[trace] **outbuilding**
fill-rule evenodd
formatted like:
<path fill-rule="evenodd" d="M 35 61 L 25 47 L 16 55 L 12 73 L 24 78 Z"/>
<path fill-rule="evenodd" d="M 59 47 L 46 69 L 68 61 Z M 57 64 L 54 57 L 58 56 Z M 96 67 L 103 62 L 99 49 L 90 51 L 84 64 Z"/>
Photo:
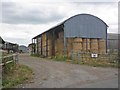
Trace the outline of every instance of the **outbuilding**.
<path fill-rule="evenodd" d="M 76 52 L 88 52 L 102 54 L 102 53 L 106 53 L 107 49 L 107 30 L 108 26 L 104 21 L 97 17 L 93 15 L 87 14 L 78 14 L 66 20 L 58 25 L 53 27 L 46 31 L 38 35 L 33 38 L 32 39 L 32 43 L 34 43 L 36 47 L 33 47 L 32 52 L 38 54 L 42 56 L 47 56 L 45 57 L 60 55 L 67 55 L 69 56 L 73 51 Z"/>
<path fill-rule="evenodd" d="M 2 49 L 5 42 L 0 35 L 0 49 Z"/>

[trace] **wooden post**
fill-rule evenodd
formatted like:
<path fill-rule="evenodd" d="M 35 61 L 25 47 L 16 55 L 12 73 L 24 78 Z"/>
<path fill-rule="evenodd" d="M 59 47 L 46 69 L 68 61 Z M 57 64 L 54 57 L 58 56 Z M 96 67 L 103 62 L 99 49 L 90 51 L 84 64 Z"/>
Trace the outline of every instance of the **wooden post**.
<path fill-rule="evenodd" d="M 34 55 L 36 50 L 35 49 L 36 48 L 35 39 L 34 40 L 34 53 Z"/>
<path fill-rule="evenodd" d="M 53 29 L 52 35 L 53 33 L 52 42 L 52 56 L 55 56 L 55 31 Z"/>
<path fill-rule="evenodd" d="M 34 49 L 33 38 L 32 40 L 32 55 L 33 53 L 33 47 Z"/>
<path fill-rule="evenodd" d="M 46 57 L 48 57 L 48 33 L 46 33 Z"/>
<path fill-rule="evenodd" d="M 41 37 L 41 55 L 43 55 L 42 52 L 42 34 Z"/>
<path fill-rule="evenodd" d="M 86 53 L 88 49 L 88 41 L 86 37 Z"/>
<path fill-rule="evenodd" d="M 67 41 L 65 36 L 64 38 L 64 55 L 68 54 L 67 53 Z"/>

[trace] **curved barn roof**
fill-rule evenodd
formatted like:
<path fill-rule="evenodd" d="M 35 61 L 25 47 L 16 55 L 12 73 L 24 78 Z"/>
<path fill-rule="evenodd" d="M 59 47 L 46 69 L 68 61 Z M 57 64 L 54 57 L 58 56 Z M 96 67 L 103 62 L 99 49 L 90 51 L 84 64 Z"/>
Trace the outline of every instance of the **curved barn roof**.
<path fill-rule="evenodd" d="M 85 16 L 89 16 L 97 19 L 104 23 L 108 28 L 108 26 L 103 20 L 96 16 L 89 14 L 84 13 L 82 14 L 78 14 L 73 16 L 69 18 L 62 22 L 64 23 L 73 18 L 77 17 L 78 16 L 82 17 Z"/>
<path fill-rule="evenodd" d="M 89 14 L 80 14 L 76 15 L 64 21 L 64 36 L 67 37 L 75 37 L 90 38 L 106 38 L 107 36 L 107 28 L 108 26 L 104 21 L 97 17 Z"/>
<path fill-rule="evenodd" d="M 64 25 L 65 35 L 65 37 L 87 37 L 88 35 L 88 38 L 106 38 L 106 34 L 107 30 L 106 32 L 108 26 L 103 20 L 93 15 L 89 14 L 78 14 L 76 15 L 75 15 L 69 18 L 57 25 L 42 33 L 38 35 L 33 38 L 34 39 L 37 37 L 42 35 L 42 34 L 54 29 L 57 27 L 62 26 L 60 25 Z M 96 35 L 93 34 L 96 33 Z"/>

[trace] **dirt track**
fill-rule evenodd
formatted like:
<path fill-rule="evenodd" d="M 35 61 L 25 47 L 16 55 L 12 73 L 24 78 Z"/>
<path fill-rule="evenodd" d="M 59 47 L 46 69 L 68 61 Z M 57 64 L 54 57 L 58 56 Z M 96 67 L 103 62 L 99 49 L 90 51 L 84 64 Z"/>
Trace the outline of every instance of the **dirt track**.
<path fill-rule="evenodd" d="M 17 86 L 19 87 L 28 88 L 117 88 L 118 86 L 118 70 L 114 68 L 106 68 L 94 67 L 82 65 L 71 64 L 66 62 L 58 62 L 49 60 L 41 59 L 43 58 L 32 57 L 26 54 L 21 54 L 23 55 L 19 55 L 19 63 L 22 64 L 26 65 L 32 68 L 34 72 L 35 73 L 34 78 L 30 83 L 22 85 Z"/>

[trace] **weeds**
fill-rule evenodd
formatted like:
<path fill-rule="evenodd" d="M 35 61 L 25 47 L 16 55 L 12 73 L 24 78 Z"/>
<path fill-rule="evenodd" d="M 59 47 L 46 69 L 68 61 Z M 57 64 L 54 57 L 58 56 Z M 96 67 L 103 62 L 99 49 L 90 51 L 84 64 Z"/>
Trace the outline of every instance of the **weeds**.
<path fill-rule="evenodd" d="M 118 61 L 120 61 L 118 59 L 120 58 L 116 58 L 118 57 L 112 54 L 105 54 L 101 55 L 103 54 L 100 55 L 96 58 L 92 58 L 90 54 L 88 53 L 86 54 L 79 54 L 82 56 L 78 57 L 77 55 L 77 57 L 74 55 L 70 57 L 69 57 L 65 55 L 57 55 L 52 57 L 48 57 L 49 60 L 60 61 L 68 62 L 74 64 L 87 65 L 95 67 L 120 67 L 120 65 L 118 65 Z M 32 55 L 34 56 L 38 56 L 42 58 L 42 57 L 36 54 Z"/>
<path fill-rule="evenodd" d="M 7 63 L 6 69 L 4 70 L 6 70 L 3 74 L 2 80 L 3 84 L 2 82 L 3 88 L 10 88 L 14 87 L 19 84 L 21 84 L 28 81 L 28 80 L 32 79 L 33 72 L 32 71 L 29 67 L 22 65 L 16 65 L 13 63 L 9 63 L 8 65 Z"/>
<path fill-rule="evenodd" d="M 67 61 L 68 57 L 66 56 L 58 55 L 52 58 L 52 59 L 56 61 Z"/>

